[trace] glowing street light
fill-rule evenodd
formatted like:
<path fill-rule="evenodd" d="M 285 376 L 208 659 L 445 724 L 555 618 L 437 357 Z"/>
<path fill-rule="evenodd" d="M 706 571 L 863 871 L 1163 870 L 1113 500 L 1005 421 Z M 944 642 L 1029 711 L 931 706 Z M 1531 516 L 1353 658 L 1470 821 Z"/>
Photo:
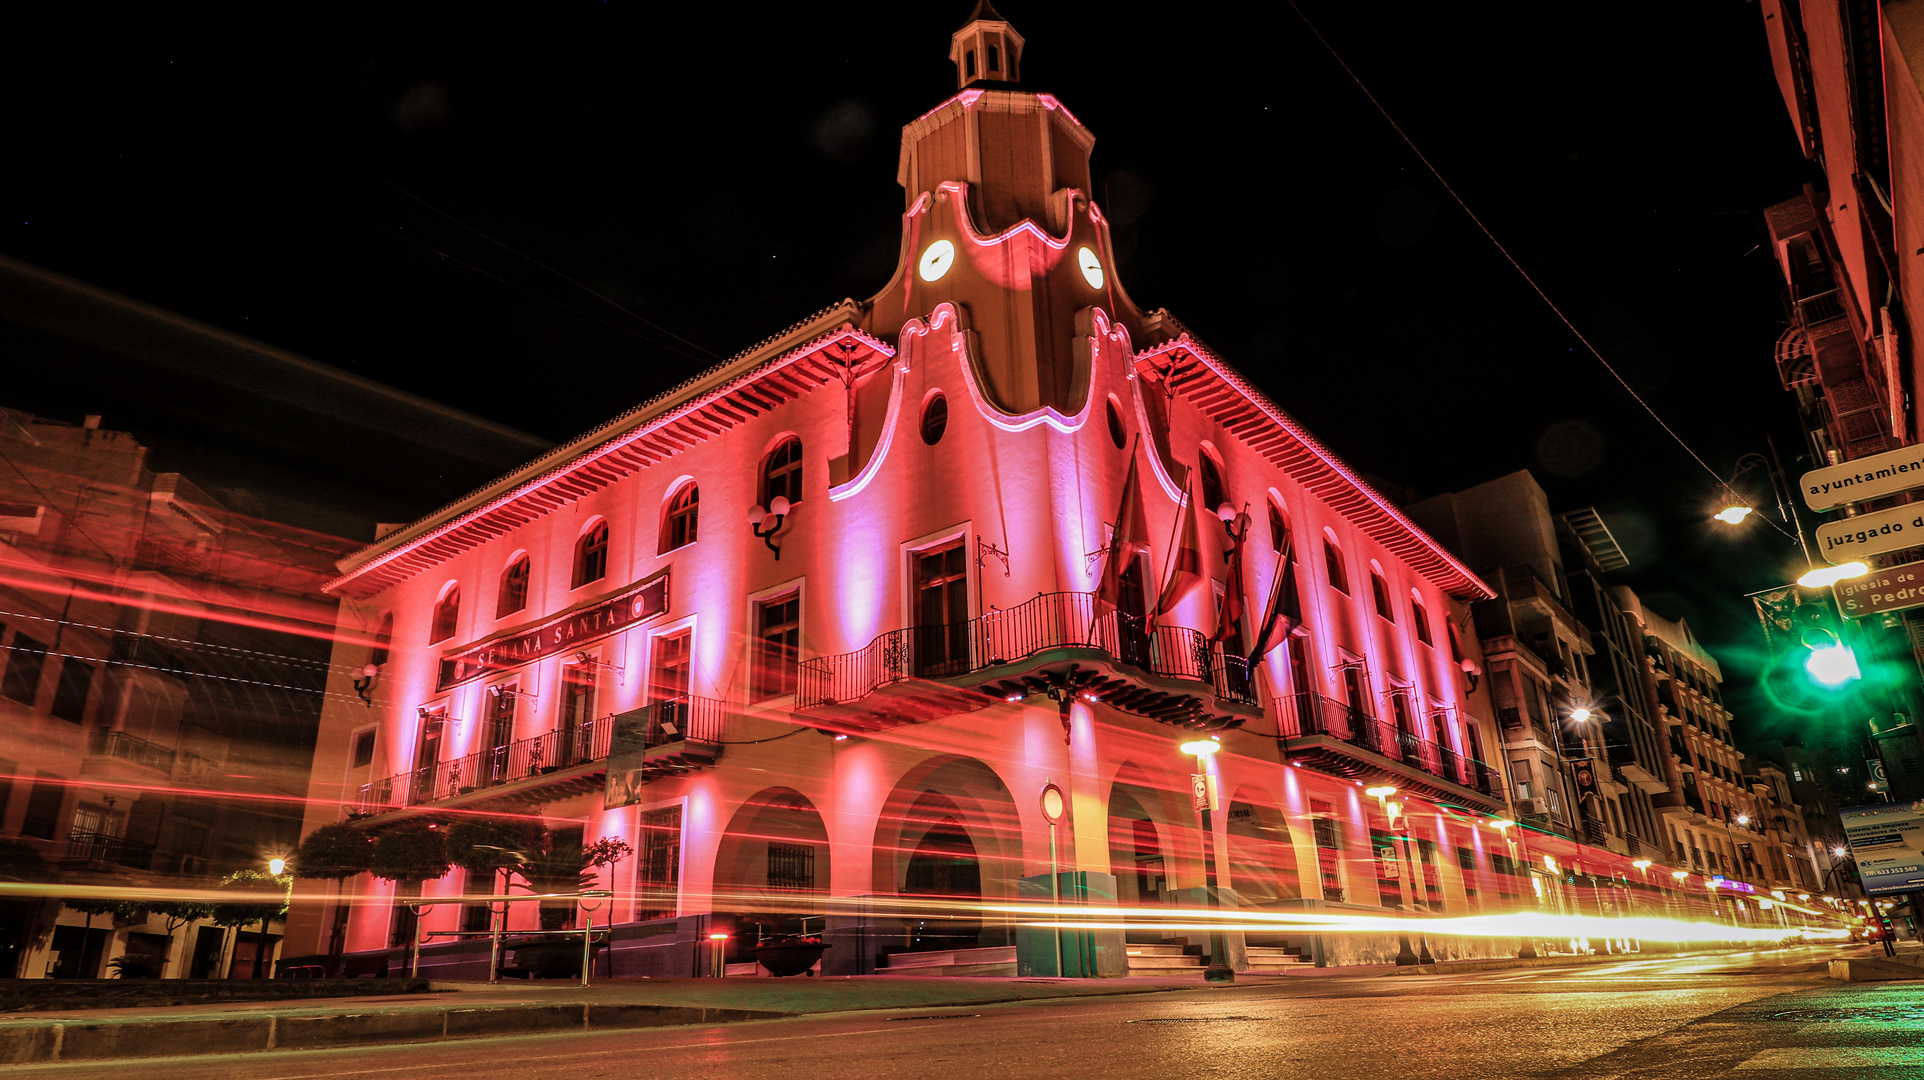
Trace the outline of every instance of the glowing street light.
<path fill-rule="evenodd" d="M 283 876 L 287 863 L 287 859 L 280 857 L 275 857 L 269 861 L 268 865 L 271 875 L 278 877 Z"/>
<path fill-rule="evenodd" d="M 1807 588 L 1825 588 L 1838 581 L 1856 578 L 1868 574 L 1870 568 L 1860 560 L 1839 565 L 1812 569 L 1797 579 L 1797 584 Z"/>
<path fill-rule="evenodd" d="M 1588 708 L 1579 706 L 1571 711 L 1569 715 L 1570 720 L 1577 723 L 1583 723 L 1588 721 L 1593 716 L 1592 712 Z"/>
<path fill-rule="evenodd" d="M 1213 737 L 1205 740 L 1194 740 L 1180 744 L 1181 751 L 1194 757 L 1196 771 L 1192 776 L 1192 793 L 1201 832 L 1205 865 L 1205 890 L 1207 905 L 1211 913 L 1210 946 L 1210 963 L 1204 972 L 1205 982 L 1225 984 L 1235 982 L 1235 972 L 1227 963 L 1227 948 L 1221 922 L 1212 815 L 1217 797 L 1216 779 L 1208 774 L 1207 759 L 1221 749 L 1219 740 Z"/>
<path fill-rule="evenodd" d="M 1688 878 L 1690 872 L 1680 870 L 1672 872 L 1672 877 L 1678 881 L 1681 882 Z"/>
<path fill-rule="evenodd" d="M 1755 512 L 1753 508 L 1737 502 L 1733 502 L 1712 516 L 1717 520 L 1733 526 L 1741 524 L 1749 515 Z"/>
<path fill-rule="evenodd" d="M 1399 789 L 1395 786 L 1381 785 L 1364 789 L 1364 795 L 1381 800 L 1397 793 Z"/>

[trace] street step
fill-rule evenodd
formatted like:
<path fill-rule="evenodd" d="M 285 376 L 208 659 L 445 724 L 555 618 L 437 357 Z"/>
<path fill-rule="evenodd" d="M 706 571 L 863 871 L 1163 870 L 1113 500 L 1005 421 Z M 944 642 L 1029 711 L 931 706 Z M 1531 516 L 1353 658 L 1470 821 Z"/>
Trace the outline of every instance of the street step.
<path fill-rule="evenodd" d="M 1181 944 L 1141 945 L 1127 945 L 1128 973 L 1133 976 L 1168 978 L 1203 978 L 1203 962 L 1201 957 L 1186 954 Z"/>
<path fill-rule="evenodd" d="M 886 964 L 875 973 L 882 975 L 905 975 L 959 977 L 974 976 L 1013 976 L 1017 974 L 1016 946 L 1000 946 L 892 954 L 886 958 Z"/>
<path fill-rule="evenodd" d="M 1279 972 L 1291 968 L 1309 965 L 1309 961 L 1299 954 L 1279 947 L 1248 946 L 1246 950 L 1249 966 L 1247 970 L 1257 973 L 1270 973 Z"/>

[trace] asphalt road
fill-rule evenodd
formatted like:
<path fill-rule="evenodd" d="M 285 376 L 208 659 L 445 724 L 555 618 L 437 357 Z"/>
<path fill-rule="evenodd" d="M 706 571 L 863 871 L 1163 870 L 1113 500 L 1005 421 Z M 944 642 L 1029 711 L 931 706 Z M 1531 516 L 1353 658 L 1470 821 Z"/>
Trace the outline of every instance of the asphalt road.
<path fill-rule="evenodd" d="M 1824 980 L 1820 961 L 1835 950 L 1806 950 L 1733 957 L 1640 961 L 1597 967 L 1515 970 L 1460 975 L 1294 978 L 1226 988 L 977 1007 L 837 1013 L 730 1025 L 512 1037 L 384 1048 L 240 1055 L 102 1065 L 12 1066 L 7 1077 L 293 1080 L 328 1077 L 543 1080 L 820 1077 L 979 1080 L 1049 1077 L 1155 1078 L 1510 1078 L 1690 1080 L 1705 1077 L 1879 1080 L 1924 1077 L 1924 983 L 1844 985 Z"/>

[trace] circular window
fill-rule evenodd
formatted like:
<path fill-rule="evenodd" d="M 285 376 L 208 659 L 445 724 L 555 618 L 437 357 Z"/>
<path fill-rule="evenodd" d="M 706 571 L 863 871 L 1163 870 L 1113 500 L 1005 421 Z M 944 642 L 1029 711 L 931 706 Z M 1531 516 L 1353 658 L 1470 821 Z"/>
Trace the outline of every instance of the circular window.
<path fill-rule="evenodd" d="M 1078 264 L 1084 278 L 1092 289 L 1102 290 L 1104 281 L 1104 270 L 1096 254 L 1088 247 L 1079 247 L 1077 254 Z"/>
<path fill-rule="evenodd" d="M 921 424 L 921 435 L 924 442 L 929 445 L 933 445 L 940 441 L 946 429 L 948 414 L 945 396 L 938 391 L 926 402 Z"/>
<path fill-rule="evenodd" d="M 955 248 L 952 242 L 946 239 L 938 239 L 925 248 L 918 263 L 918 275 L 924 282 L 934 282 L 945 276 L 953 264 L 955 257 Z"/>
<path fill-rule="evenodd" d="M 1105 401 L 1107 426 L 1113 442 L 1118 449 L 1126 448 L 1126 439 L 1121 416 L 1113 395 Z"/>

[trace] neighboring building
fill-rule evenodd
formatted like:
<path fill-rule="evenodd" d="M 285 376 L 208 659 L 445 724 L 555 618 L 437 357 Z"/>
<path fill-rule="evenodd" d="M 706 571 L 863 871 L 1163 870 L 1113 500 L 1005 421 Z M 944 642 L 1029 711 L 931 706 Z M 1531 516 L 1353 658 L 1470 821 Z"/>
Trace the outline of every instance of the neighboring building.
<path fill-rule="evenodd" d="M 1805 856 L 1815 874 L 1814 891 L 1863 900 L 1864 896 L 1853 865 L 1847 858 L 1849 850 L 1838 807 L 1818 771 L 1823 767 L 1813 762 L 1803 748 L 1776 742 L 1748 743 L 1750 759 L 1762 765 L 1766 763 L 1788 784 L 1788 804 L 1795 804 L 1799 812 L 1792 820 L 1794 835 L 1800 835 L 1807 843 Z"/>
<path fill-rule="evenodd" d="M 295 843 L 326 671 L 334 605 L 318 593 L 327 567 L 346 545 L 258 519 L 245 492 L 209 494 L 178 473 L 155 473 L 133 435 L 102 428 L 96 416 L 76 426 L 0 409 L 0 669 L 0 846 L 7 850 L 6 875 L 18 880 L 150 889 L 210 887 L 237 869 L 261 870 Z M 165 977 L 250 976 L 257 951 L 273 949 L 278 935 L 142 914 L 84 914 L 55 900 L 0 903 L 0 970 L 17 977 L 105 977 L 114 961 Z"/>
<path fill-rule="evenodd" d="M 1555 517 L 1541 488 L 1525 470 L 1477 486 L 1416 503 L 1407 510 L 1499 590 L 1499 597 L 1475 604 L 1476 628 L 1486 655 L 1516 812 L 1522 821 L 1632 860 L 1665 855 L 1645 850 L 1657 831 L 1651 793 L 1668 789 L 1634 655 L 1625 653 L 1629 633 L 1603 576 L 1606 559 L 1612 568 L 1623 565 L 1622 555 L 1593 510 Z"/>
<path fill-rule="evenodd" d="M 1924 309 L 1924 170 L 1924 102 L 1915 65 L 1924 61 L 1924 1 L 1812 4 L 1791 0 L 1763 0 L 1760 5 L 1777 80 L 1800 147 L 1819 175 L 1799 195 L 1765 210 L 1774 253 L 1786 283 L 1788 324 L 1776 345 L 1776 366 L 1784 389 L 1794 394 L 1814 465 L 1831 465 L 1914 444 L 1918 437 L 1917 400 L 1924 378 L 1915 361 L 1908 313 Z M 1859 620 L 1850 635 L 1866 670 L 1899 671 L 1838 693 L 1826 713 L 1844 713 L 1883 762 L 1892 798 L 1924 798 L 1924 733 L 1912 721 L 1924 707 L 1924 608 Z M 1924 554 L 1916 549 L 1874 558 L 1877 567 L 1913 561 Z M 1915 497 L 1909 493 L 1855 505 L 1878 510 Z M 1788 602 L 1831 602 L 1827 596 L 1807 590 Z M 1862 802 L 1887 797 L 1866 791 Z"/>

